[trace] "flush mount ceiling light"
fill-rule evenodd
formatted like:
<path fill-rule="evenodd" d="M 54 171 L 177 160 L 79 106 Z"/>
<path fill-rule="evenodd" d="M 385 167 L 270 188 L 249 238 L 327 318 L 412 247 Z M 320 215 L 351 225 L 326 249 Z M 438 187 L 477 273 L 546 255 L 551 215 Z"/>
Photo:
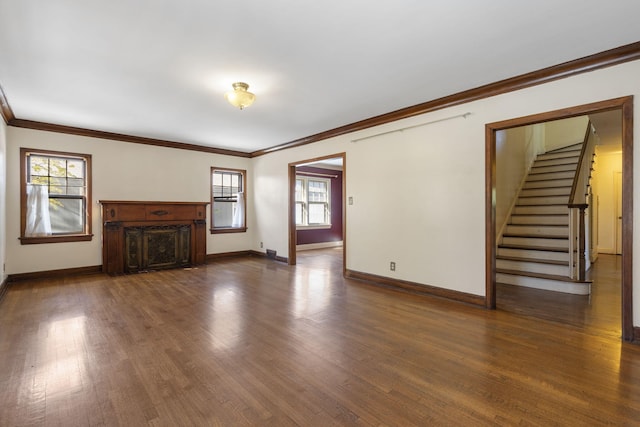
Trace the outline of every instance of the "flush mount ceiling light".
<path fill-rule="evenodd" d="M 234 90 L 229 92 L 225 93 L 225 97 L 230 104 L 242 110 L 246 107 L 251 106 L 255 99 L 255 94 L 248 92 L 249 85 L 243 82 L 237 82 L 232 84 Z"/>

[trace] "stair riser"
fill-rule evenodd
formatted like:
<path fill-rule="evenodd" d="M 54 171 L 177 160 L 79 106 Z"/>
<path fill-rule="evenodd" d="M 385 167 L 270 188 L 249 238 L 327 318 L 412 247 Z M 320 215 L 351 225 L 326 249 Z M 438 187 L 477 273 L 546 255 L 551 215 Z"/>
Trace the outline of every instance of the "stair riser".
<path fill-rule="evenodd" d="M 544 153 L 537 156 L 536 160 L 542 160 L 562 158 L 571 157 L 579 157 L 581 150 L 579 149 L 574 149 L 570 150 L 567 150 L 554 152 Z"/>
<path fill-rule="evenodd" d="M 517 205 L 547 205 L 568 204 L 568 196 L 548 196 L 546 197 L 519 197 Z"/>
<path fill-rule="evenodd" d="M 533 288 L 579 295 L 590 295 L 590 284 L 567 282 L 521 276 L 497 273 L 496 280 L 498 283 L 502 283 Z"/>
<path fill-rule="evenodd" d="M 572 144 L 559 148 L 547 152 L 547 154 L 560 153 L 565 153 L 568 151 L 575 151 L 580 152 L 582 147 L 582 142 L 577 142 L 573 144 Z"/>
<path fill-rule="evenodd" d="M 567 199 L 571 191 L 571 187 L 559 187 L 555 188 L 541 188 L 525 189 L 524 187 L 520 193 L 520 197 L 540 197 L 563 196 Z"/>
<path fill-rule="evenodd" d="M 572 156 L 558 157 L 560 156 L 553 158 L 542 158 L 538 157 L 534 162 L 533 167 L 550 166 L 565 164 L 570 163 L 577 163 L 579 159 L 579 156 Z"/>
<path fill-rule="evenodd" d="M 528 175 L 527 182 L 533 181 L 550 180 L 565 179 L 569 179 L 573 180 L 574 174 L 575 176 L 575 171 L 567 171 L 563 172 L 556 172 L 546 173 L 532 174 Z"/>
<path fill-rule="evenodd" d="M 568 236 L 568 226 L 538 226 L 516 225 L 508 225 L 505 230 L 504 234 L 531 235 L 563 236 Z"/>
<path fill-rule="evenodd" d="M 501 248 L 497 248 L 497 256 L 511 257 L 528 258 L 532 258 L 544 260 L 569 261 L 569 254 L 566 252 L 540 251 L 533 250 L 519 249 Z"/>
<path fill-rule="evenodd" d="M 568 207 L 565 205 L 556 205 L 552 206 L 515 206 L 513 212 L 515 214 L 527 214 L 531 215 L 542 214 L 568 214 Z"/>
<path fill-rule="evenodd" d="M 577 164 L 570 163 L 572 164 L 567 164 L 547 166 L 542 166 L 540 167 L 534 164 L 532 168 L 530 173 L 533 174 L 547 173 L 556 172 L 563 172 L 568 171 L 575 172 Z"/>
<path fill-rule="evenodd" d="M 502 244 L 507 245 L 511 245 L 541 247 L 548 247 L 557 248 L 568 249 L 569 245 L 569 239 L 551 239 L 541 238 L 519 237 L 503 237 Z"/>
<path fill-rule="evenodd" d="M 531 262 L 510 260 L 496 259 L 496 267 L 499 269 L 505 269 L 524 272 L 545 274 L 565 276 L 569 277 L 569 266 L 546 264 Z"/>
<path fill-rule="evenodd" d="M 545 188 L 552 187 L 571 187 L 573 183 L 573 177 L 566 179 L 559 179 L 547 181 L 527 181 L 523 187 L 523 189 Z"/>
<path fill-rule="evenodd" d="M 560 225 L 568 225 L 569 221 L 569 215 L 550 215 L 549 216 L 543 215 L 513 215 L 511 218 L 511 224 L 537 224 Z"/>

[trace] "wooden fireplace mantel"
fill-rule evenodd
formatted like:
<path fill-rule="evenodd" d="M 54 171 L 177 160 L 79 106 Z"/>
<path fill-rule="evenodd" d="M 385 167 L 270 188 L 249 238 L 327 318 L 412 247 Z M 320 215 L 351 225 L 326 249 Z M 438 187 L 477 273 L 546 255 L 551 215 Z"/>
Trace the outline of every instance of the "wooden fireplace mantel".
<path fill-rule="evenodd" d="M 169 250 L 167 257 L 149 268 L 165 268 L 203 264 L 206 260 L 206 207 L 209 202 L 169 202 L 147 201 L 123 201 L 101 200 L 103 228 L 102 240 L 103 250 L 103 272 L 114 275 L 142 270 L 148 267 L 142 260 L 150 242 L 161 241 L 163 246 L 160 250 L 165 251 L 166 242 L 174 245 Z M 163 233 L 167 235 L 158 239 L 144 236 L 157 236 Z M 132 248 L 141 255 L 128 255 Z M 170 238 L 176 240 L 171 243 Z"/>

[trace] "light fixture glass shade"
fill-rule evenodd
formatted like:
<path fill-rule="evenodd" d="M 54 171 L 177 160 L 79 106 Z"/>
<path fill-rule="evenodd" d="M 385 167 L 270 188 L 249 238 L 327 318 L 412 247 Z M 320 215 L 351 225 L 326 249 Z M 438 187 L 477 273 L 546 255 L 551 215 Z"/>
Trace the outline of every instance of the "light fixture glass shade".
<path fill-rule="evenodd" d="M 230 104 L 242 110 L 246 107 L 250 106 L 255 100 L 255 95 L 248 91 L 249 85 L 243 82 L 237 82 L 232 84 L 234 90 L 226 93 L 225 97 Z"/>

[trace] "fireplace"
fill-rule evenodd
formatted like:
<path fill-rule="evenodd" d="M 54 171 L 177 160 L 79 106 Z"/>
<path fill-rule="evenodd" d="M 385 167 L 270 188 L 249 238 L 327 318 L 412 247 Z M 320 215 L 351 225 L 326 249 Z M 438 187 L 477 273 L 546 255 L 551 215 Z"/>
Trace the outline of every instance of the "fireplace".
<path fill-rule="evenodd" d="M 196 265 L 205 263 L 206 257 L 206 203 L 176 202 L 101 201 L 103 226 L 103 272 L 110 274 L 119 274 Z"/>

